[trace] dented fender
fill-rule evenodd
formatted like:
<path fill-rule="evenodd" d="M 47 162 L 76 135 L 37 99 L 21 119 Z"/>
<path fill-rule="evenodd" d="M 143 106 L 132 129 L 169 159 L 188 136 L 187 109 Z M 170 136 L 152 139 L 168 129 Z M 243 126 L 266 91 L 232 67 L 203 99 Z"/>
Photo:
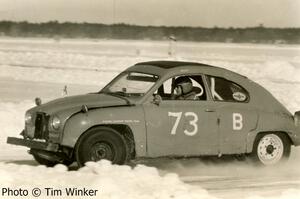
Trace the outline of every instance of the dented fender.
<path fill-rule="evenodd" d="M 144 112 L 140 106 L 122 106 L 124 107 L 119 107 L 99 108 L 90 110 L 86 113 L 82 112 L 77 113 L 68 119 L 65 125 L 63 133 L 61 146 L 62 145 L 74 148 L 80 136 L 89 129 L 94 127 L 104 125 L 102 126 L 117 125 L 127 125 L 131 130 L 133 134 L 135 143 L 136 156 L 146 156 L 146 133 L 144 117 Z"/>

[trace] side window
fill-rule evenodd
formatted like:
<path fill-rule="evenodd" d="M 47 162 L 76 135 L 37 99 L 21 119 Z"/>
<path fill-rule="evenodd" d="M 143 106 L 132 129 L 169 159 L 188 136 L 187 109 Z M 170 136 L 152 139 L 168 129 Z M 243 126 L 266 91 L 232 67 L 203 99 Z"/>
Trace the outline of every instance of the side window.
<path fill-rule="evenodd" d="M 155 93 L 155 94 L 159 94 L 162 98 L 164 100 L 205 100 L 208 98 L 207 97 L 205 89 L 201 75 L 193 75 L 191 76 L 176 76 L 169 79 L 164 82 L 161 86 Z"/>
<path fill-rule="evenodd" d="M 219 101 L 238 102 L 248 102 L 249 100 L 249 95 L 247 91 L 244 88 L 237 84 L 231 81 L 227 80 L 223 78 L 211 76 L 207 76 L 208 83 L 212 96 L 215 101 Z"/>

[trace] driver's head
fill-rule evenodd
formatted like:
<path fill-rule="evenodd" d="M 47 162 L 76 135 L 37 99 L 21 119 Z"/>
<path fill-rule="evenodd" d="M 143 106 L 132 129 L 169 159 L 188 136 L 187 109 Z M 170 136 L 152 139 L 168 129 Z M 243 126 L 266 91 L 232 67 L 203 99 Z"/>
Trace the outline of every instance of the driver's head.
<path fill-rule="evenodd" d="M 192 91 L 193 87 L 191 79 L 187 77 L 184 76 L 176 78 L 174 82 L 175 88 L 176 93 L 181 95 L 182 94 L 186 94 Z"/>

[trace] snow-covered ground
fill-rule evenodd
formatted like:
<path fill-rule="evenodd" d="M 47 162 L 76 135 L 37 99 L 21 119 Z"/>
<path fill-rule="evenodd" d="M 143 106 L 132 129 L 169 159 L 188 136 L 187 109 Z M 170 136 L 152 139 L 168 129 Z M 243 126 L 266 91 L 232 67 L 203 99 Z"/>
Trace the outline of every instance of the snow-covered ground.
<path fill-rule="evenodd" d="M 168 160 L 152 160 L 139 162 L 138 166 L 134 168 L 111 165 L 105 161 L 98 163 L 92 163 L 78 171 L 67 171 L 66 167 L 59 165 L 54 168 L 47 168 L 37 165 L 27 153 L 25 147 L 18 147 L 5 144 L 6 136 L 17 136 L 23 128 L 25 110 L 33 106 L 33 99 L 38 96 L 47 101 L 61 96 L 63 87 L 67 84 L 69 95 L 100 90 L 105 84 L 121 71 L 133 64 L 140 61 L 159 60 L 178 60 L 195 61 L 224 67 L 242 74 L 259 83 L 269 90 L 292 112 L 300 109 L 300 46 L 293 45 L 283 46 L 243 44 L 200 43 L 180 42 L 173 46 L 173 57 L 168 56 L 169 42 L 87 40 L 62 40 L 58 42 L 50 39 L 15 39 L 1 38 L 0 43 L 0 123 L 1 127 L 0 148 L 0 191 L 5 187 L 17 188 L 50 187 L 58 189 L 63 189 L 67 187 L 81 187 L 99 189 L 98 198 L 105 198 L 252 198 L 300 198 L 300 173 L 299 169 L 300 149 L 293 148 L 292 155 L 289 164 L 280 167 L 270 168 L 255 168 L 246 162 L 238 162 L 229 158 L 214 159 Z M 54 197 L 47 196 L 44 189 L 42 195 L 45 199 Z"/>

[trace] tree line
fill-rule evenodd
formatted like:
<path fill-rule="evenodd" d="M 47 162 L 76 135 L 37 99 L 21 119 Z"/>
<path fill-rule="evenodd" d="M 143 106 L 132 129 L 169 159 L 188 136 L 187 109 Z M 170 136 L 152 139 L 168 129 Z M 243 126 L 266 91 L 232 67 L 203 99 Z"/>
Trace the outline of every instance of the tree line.
<path fill-rule="evenodd" d="M 178 27 L 156 26 L 143 26 L 124 24 L 115 24 L 111 25 L 91 23 L 73 23 L 69 22 L 61 23 L 57 21 L 53 21 L 42 23 L 17 22 L 7 21 L 0 21 L 0 36 L 19 37 L 47 37 L 59 39 L 60 38 L 81 38 L 104 39 L 119 39 L 154 40 L 166 40 L 170 39 L 184 41 L 209 42 L 259 43 L 267 43 L 300 44 L 300 28 L 268 28 L 261 25 L 256 27 L 240 28 L 225 28 L 215 27 L 211 28 L 197 27 Z"/>

